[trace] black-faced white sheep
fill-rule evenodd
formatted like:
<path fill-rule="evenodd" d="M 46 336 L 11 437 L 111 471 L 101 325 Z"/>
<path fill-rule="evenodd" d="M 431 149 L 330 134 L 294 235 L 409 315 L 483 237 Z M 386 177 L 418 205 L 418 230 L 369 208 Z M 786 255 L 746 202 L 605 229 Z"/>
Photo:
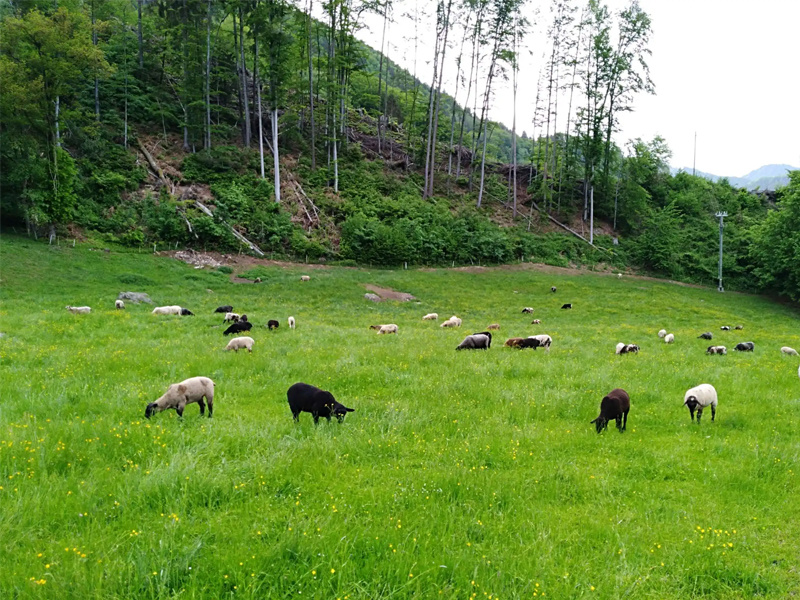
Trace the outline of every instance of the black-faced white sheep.
<path fill-rule="evenodd" d="M 438 313 L 428 313 L 421 319 L 424 320 L 438 320 Z"/>
<path fill-rule="evenodd" d="M 498 330 L 500 329 L 500 325 L 496 323 L 495 323 L 487 326 L 486 329 L 491 331 L 492 330 Z"/>
<path fill-rule="evenodd" d="M 473 349 L 481 349 L 486 350 L 490 348 L 491 342 L 491 333 L 487 332 L 478 333 L 466 336 L 464 340 L 456 347 L 456 350 Z"/>
<path fill-rule="evenodd" d="M 683 404 L 689 408 L 692 421 L 695 419 L 695 409 L 697 412 L 697 422 L 699 424 L 704 408 L 711 406 L 712 415 L 711 420 L 714 421 L 718 402 L 717 393 L 714 387 L 709 384 L 701 384 L 686 391 Z"/>
<path fill-rule="evenodd" d="M 251 354 L 254 342 L 253 338 L 245 336 L 233 338 L 228 344 L 225 349 L 227 351 L 234 350 L 232 351 L 238 352 L 239 349 L 247 349 Z"/>
<path fill-rule="evenodd" d="M 607 428 L 608 422 L 612 420 L 616 420 L 617 429 L 621 432 L 625 431 L 627 423 L 627 418 L 630 408 L 630 399 L 628 394 L 625 390 L 617 388 L 608 393 L 601 401 L 600 409 L 600 413 L 597 418 L 589 423 L 596 425 L 596 430 L 598 434 Z"/>
<path fill-rule="evenodd" d="M 734 349 L 735 351 L 746 352 L 754 352 L 754 342 L 743 342 L 741 343 L 737 343 Z"/>
<path fill-rule="evenodd" d="M 214 312 L 217 313 L 226 313 L 234 311 L 232 305 L 224 305 L 216 308 Z"/>
<path fill-rule="evenodd" d="M 194 316 L 194 313 L 189 310 L 190 309 L 185 308 L 181 308 L 180 315 L 185 316 Z"/>
<path fill-rule="evenodd" d="M 234 323 L 226 329 L 222 334 L 226 336 L 232 334 L 236 334 L 252 330 L 252 323 L 245 321 L 240 320 L 239 322 Z"/>
<path fill-rule="evenodd" d="M 200 408 L 200 414 L 203 415 L 205 411 L 204 397 L 208 404 L 209 419 L 213 414 L 214 382 L 208 377 L 193 377 L 179 383 L 170 385 L 167 391 L 156 401 L 148 404 L 146 408 L 145 417 L 149 419 L 152 414 L 169 409 L 175 409 L 178 415 L 182 416 L 186 404 L 197 402 Z"/>
<path fill-rule="evenodd" d="M 310 276 L 304 275 L 300 277 L 300 281 L 305 282 L 310 281 Z"/>
<path fill-rule="evenodd" d="M 727 355 L 727 350 L 726 346 L 709 346 L 707 349 L 707 354 Z"/>
<path fill-rule="evenodd" d="M 664 337 L 664 341 L 666 344 L 670 344 L 674 342 L 674 334 L 669 333 Z"/>
<path fill-rule="evenodd" d="M 274 320 L 268 320 L 267 326 L 269 330 L 274 330 L 278 328 L 279 328 L 279 321 L 272 319 Z"/>
<path fill-rule="evenodd" d="M 535 319 L 530 323 L 533 324 L 541 324 L 541 320 L 539 319 Z"/>
<path fill-rule="evenodd" d="M 192 312 L 185 308 L 183 308 L 177 305 L 167 306 L 157 307 L 153 309 L 152 314 L 159 315 L 172 315 L 195 316 Z"/>
<path fill-rule="evenodd" d="M 304 412 L 310 412 L 316 425 L 320 417 L 325 417 L 329 422 L 334 415 L 341 424 L 347 413 L 355 410 L 344 406 L 336 400 L 330 392 L 322 390 L 312 385 L 304 383 L 296 383 L 287 390 L 287 398 L 294 420 L 299 422 L 299 413 Z"/>
<path fill-rule="evenodd" d="M 224 322 L 238 322 L 240 319 L 240 315 L 236 313 L 230 312 L 225 313 Z"/>
<path fill-rule="evenodd" d="M 562 305 L 561 309 L 572 309 L 572 303 L 567 303 Z"/>
<path fill-rule="evenodd" d="M 714 335 L 710 332 L 705 332 L 698 336 L 698 339 L 712 340 Z"/>
<path fill-rule="evenodd" d="M 661 329 L 658 333 L 658 337 L 663 339 L 667 334 L 667 332 L 665 329 Z"/>
<path fill-rule="evenodd" d="M 68 311 L 74 314 L 88 314 L 91 312 L 91 308 L 87 306 L 75 307 L 69 305 L 65 306 Z"/>
<path fill-rule="evenodd" d="M 295 319 L 293 316 L 289 316 L 288 319 L 288 325 L 290 329 L 295 329 L 296 323 Z"/>
<path fill-rule="evenodd" d="M 119 310 L 121 310 L 125 309 L 125 305 L 123 301 L 121 300 L 115 300 L 115 308 Z"/>
<path fill-rule="evenodd" d="M 525 307 L 522 309 L 522 313 L 525 314 L 532 314 L 534 311 L 535 310 L 531 307 Z"/>
<path fill-rule="evenodd" d="M 733 328 L 736 330 L 743 330 L 743 325 L 737 325 Z"/>
<path fill-rule="evenodd" d="M 536 350 L 537 348 L 542 346 L 540 340 L 530 337 L 528 338 L 523 338 L 517 343 L 513 347 L 520 349 L 532 349 Z"/>
<path fill-rule="evenodd" d="M 785 346 L 780 349 L 782 353 L 787 355 L 794 356 L 798 356 L 798 354 L 797 350 L 787 346 Z"/>
<path fill-rule="evenodd" d="M 556 293 L 557 291 L 557 287 L 552 285 L 551 290 L 552 293 Z"/>

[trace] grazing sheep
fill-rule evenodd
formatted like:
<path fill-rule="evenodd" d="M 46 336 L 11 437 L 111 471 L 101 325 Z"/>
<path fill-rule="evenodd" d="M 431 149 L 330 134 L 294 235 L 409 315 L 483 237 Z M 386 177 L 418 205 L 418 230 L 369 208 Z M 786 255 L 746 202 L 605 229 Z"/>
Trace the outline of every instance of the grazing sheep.
<path fill-rule="evenodd" d="M 718 402 L 717 393 L 714 387 L 709 384 L 701 384 L 686 391 L 683 405 L 689 408 L 692 421 L 695 419 L 695 409 L 697 412 L 697 423 L 699 424 L 704 408 L 710 406 L 712 413 L 711 421 L 714 421 Z"/>
<path fill-rule="evenodd" d="M 224 322 L 230 322 L 228 321 L 237 322 L 240 320 L 240 315 L 236 313 L 231 312 L 227 312 L 224 318 Z"/>
<path fill-rule="evenodd" d="M 123 301 L 121 300 L 115 300 L 115 308 L 119 310 L 125 309 L 125 305 Z"/>
<path fill-rule="evenodd" d="M 531 307 L 525 307 L 522 309 L 522 313 L 527 314 L 532 314 L 534 311 L 535 310 Z"/>
<path fill-rule="evenodd" d="M 500 325 L 496 323 L 492 324 L 491 324 L 486 327 L 487 330 L 498 330 L 500 329 Z"/>
<path fill-rule="evenodd" d="M 180 315 L 182 310 L 181 306 L 175 305 L 165 306 L 157 307 L 153 309 L 152 314 L 157 315 Z"/>
<path fill-rule="evenodd" d="M 707 354 L 712 354 L 725 355 L 727 354 L 727 350 L 726 346 L 709 346 L 707 349 Z"/>
<path fill-rule="evenodd" d="M 719 328 L 723 331 L 730 331 L 731 329 L 731 327 L 729 326 L 722 326 Z"/>
<path fill-rule="evenodd" d="M 743 325 L 737 325 L 733 328 L 736 330 L 743 330 Z"/>
<path fill-rule="evenodd" d="M 309 412 L 313 415 L 314 424 L 318 423 L 319 417 L 324 417 L 330 422 L 331 416 L 335 416 L 340 423 L 344 421 L 346 414 L 355 410 L 347 407 L 336 401 L 331 393 L 305 383 L 296 383 L 287 390 L 287 398 L 294 421 L 299 421 L 299 413 L 304 412 Z"/>
<path fill-rule="evenodd" d="M 622 278 L 623 276 L 623 274 L 622 273 L 618 273 L 618 278 Z"/>
<path fill-rule="evenodd" d="M 289 316 L 288 319 L 288 325 L 290 329 L 294 330 L 296 325 L 295 319 L 293 316 Z"/>
<path fill-rule="evenodd" d="M 247 322 L 248 320 L 248 318 L 246 314 L 242 314 L 239 320 L 241 322 Z"/>
<path fill-rule="evenodd" d="M 667 332 L 665 329 L 661 329 L 658 333 L 658 337 L 663 339 L 667 334 Z"/>
<path fill-rule="evenodd" d="M 542 347 L 543 345 L 540 340 L 530 337 L 528 338 L 524 338 L 517 344 L 513 347 L 520 349 L 532 349 L 536 350 L 538 347 Z"/>
<path fill-rule="evenodd" d="M 455 327 L 460 327 L 462 323 L 461 319 L 455 316 L 451 316 L 451 317 L 442 323 L 440 327 L 444 328 Z"/>
<path fill-rule="evenodd" d="M 616 354 L 638 353 L 640 349 L 639 345 L 634 344 L 630 344 L 618 343 L 616 347 Z"/>
<path fill-rule="evenodd" d="M 783 354 L 794 356 L 798 356 L 798 354 L 797 350 L 787 346 L 785 346 L 780 349 Z"/>
<path fill-rule="evenodd" d="M 438 320 L 438 313 L 430 313 L 425 315 L 422 319 L 425 320 Z"/>
<path fill-rule="evenodd" d="M 181 308 L 180 315 L 185 316 L 194 316 L 194 312 L 193 314 L 189 309 L 185 308 Z"/>
<path fill-rule="evenodd" d="M 589 423 L 596 424 L 596 430 L 598 434 L 607 428 L 608 423 L 611 419 L 616 421 L 617 428 L 621 433 L 625 431 L 627 423 L 627 418 L 630 408 L 630 399 L 628 394 L 625 390 L 617 388 L 608 393 L 601 401 L 600 409 L 600 413 L 597 418 Z"/>
<path fill-rule="evenodd" d="M 87 306 L 75 307 L 67 305 L 66 308 L 68 311 L 74 314 L 88 314 L 91 312 L 91 308 Z"/>
<path fill-rule="evenodd" d="M 239 349 L 247 349 L 251 354 L 254 342 L 253 338 L 245 336 L 233 338 L 228 344 L 225 349 L 226 351 L 233 350 L 237 353 Z"/>
<path fill-rule="evenodd" d="M 269 320 L 267 324 L 267 326 L 269 330 L 273 330 L 279 328 L 279 321 L 275 320 Z"/>
<path fill-rule="evenodd" d="M 517 337 L 513 337 L 515 338 L 511 338 L 507 339 L 504 345 L 508 347 L 517 348 L 515 347 L 520 347 L 520 346 L 525 339 L 526 338 Z"/>
<path fill-rule="evenodd" d="M 246 331 L 250 331 L 252 327 L 252 323 L 245 321 L 241 320 L 238 322 L 234 323 L 223 332 L 223 335 L 228 336 L 226 335 L 241 333 Z"/>
<path fill-rule="evenodd" d="M 551 292 L 554 293 L 556 293 L 557 289 L 555 286 L 552 286 L 551 288 Z"/>
<path fill-rule="evenodd" d="M 626 344 L 621 342 L 616 345 L 615 354 L 620 355 Z"/>
<path fill-rule="evenodd" d="M 378 330 L 378 335 L 385 334 L 396 334 L 398 331 L 398 326 L 395 324 L 386 324 L 380 326 Z"/>
<path fill-rule="evenodd" d="M 572 303 L 567 303 L 562 305 L 561 309 L 572 309 Z"/>
<path fill-rule="evenodd" d="M 149 419 L 152 414 L 169 409 L 175 409 L 179 417 L 183 414 L 185 406 L 195 402 L 199 404 L 201 416 L 205 411 L 204 396 L 208 404 L 209 419 L 213 413 L 214 382 L 210 378 L 204 377 L 192 377 L 179 383 L 170 385 L 167 391 L 156 401 L 148 404 L 146 408 L 145 417 Z"/>
<path fill-rule="evenodd" d="M 225 306 L 220 306 L 216 308 L 214 312 L 217 313 L 225 313 L 232 312 L 233 308 L 232 305 L 223 305 Z"/>
<path fill-rule="evenodd" d="M 304 275 L 300 277 L 300 281 L 304 282 L 309 281 L 310 281 L 310 276 Z"/>
<path fill-rule="evenodd" d="M 743 342 L 737 344 L 734 348 L 735 351 L 752 352 L 754 351 L 754 342 Z"/>
<path fill-rule="evenodd" d="M 541 320 L 539 319 L 535 319 L 530 323 L 533 324 L 541 324 Z"/>
<path fill-rule="evenodd" d="M 456 350 L 471 349 L 481 349 L 486 350 L 490 348 L 491 342 L 491 333 L 487 332 L 481 332 L 476 334 L 468 335 L 456 348 Z"/>
<path fill-rule="evenodd" d="M 710 332 L 705 332 L 698 336 L 698 339 L 712 340 L 714 335 Z"/>
<path fill-rule="evenodd" d="M 551 346 L 552 340 L 551 336 L 546 334 L 538 334 L 540 335 L 531 336 L 527 339 L 535 339 L 539 341 L 539 346 L 545 348 L 549 352 Z"/>
<path fill-rule="evenodd" d="M 262 281 L 263 280 L 259 277 L 256 277 L 254 281 L 252 282 L 255 284 L 261 283 Z"/>
<path fill-rule="evenodd" d="M 669 333 L 664 337 L 664 341 L 666 344 L 670 344 L 674 342 L 674 334 Z"/>

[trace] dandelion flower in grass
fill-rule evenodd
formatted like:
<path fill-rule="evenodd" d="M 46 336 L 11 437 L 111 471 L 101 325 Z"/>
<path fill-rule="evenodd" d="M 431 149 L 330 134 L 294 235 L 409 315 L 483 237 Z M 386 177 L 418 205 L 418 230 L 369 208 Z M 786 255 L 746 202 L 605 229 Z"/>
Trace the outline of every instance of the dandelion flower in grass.
<path fill-rule="evenodd" d="M 330 571 L 332 573 L 330 574 L 334 574 L 335 573 L 335 569 L 333 568 L 332 567 Z"/>

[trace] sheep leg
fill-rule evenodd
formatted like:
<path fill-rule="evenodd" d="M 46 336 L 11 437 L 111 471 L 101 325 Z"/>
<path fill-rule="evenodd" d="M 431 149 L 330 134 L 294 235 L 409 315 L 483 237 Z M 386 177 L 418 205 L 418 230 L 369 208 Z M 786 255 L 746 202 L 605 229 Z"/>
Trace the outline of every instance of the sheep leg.
<path fill-rule="evenodd" d="M 202 397 L 198 402 L 200 409 L 200 415 L 203 416 L 205 412 L 205 403 Z"/>
<path fill-rule="evenodd" d="M 626 430 L 627 424 L 627 420 L 628 412 L 626 411 L 623 415 L 623 422 L 621 432 L 623 432 Z"/>
<path fill-rule="evenodd" d="M 695 410 L 693 407 L 689 407 L 691 419 L 693 423 L 694 422 L 695 416 Z"/>
<path fill-rule="evenodd" d="M 621 415 L 615 418 L 618 431 L 622 432 L 623 431 L 622 426 L 622 417 Z"/>
<path fill-rule="evenodd" d="M 176 408 L 176 411 L 179 417 L 182 417 L 186 403 L 186 399 L 182 399 Z"/>
<path fill-rule="evenodd" d="M 713 423 L 715 419 L 716 409 L 716 408 L 713 404 L 711 407 L 712 417 L 711 415 L 711 420 Z"/>
<path fill-rule="evenodd" d="M 319 414 L 317 411 L 313 411 L 312 414 L 313 420 L 315 425 L 317 425 L 319 420 Z"/>
<path fill-rule="evenodd" d="M 700 422 L 703 410 L 702 408 L 698 408 L 697 411 L 697 423 L 699 424 Z"/>

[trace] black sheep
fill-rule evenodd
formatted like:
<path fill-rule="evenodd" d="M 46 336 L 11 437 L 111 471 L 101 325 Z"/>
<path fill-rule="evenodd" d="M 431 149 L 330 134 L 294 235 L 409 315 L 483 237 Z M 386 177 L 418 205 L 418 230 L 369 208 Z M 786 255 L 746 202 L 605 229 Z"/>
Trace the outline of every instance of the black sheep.
<path fill-rule="evenodd" d="M 706 332 L 697 337 L 699 339 L 713 340 L 713 336 L 711 332 Z"/>
<path fill-rule="evenodd" d="M 278 328 L 280 323 L 276 320 L 269 320 L 267 324 L 268 329 L 273 330 Z"/>
<path fill-rule="evenodd" d="M 590 423 L 596 424 L 596 430 L 598 434 L 608 427 L 607 425 L 610 420 L 616 420 L 617 427 L 620 432 L 625 432 L 627 421 L 627 416 L 630 409 L 630 399 L 628 394 L 625 390 L 617 388 L 608 393 L 601 401 L 600 412 L 599 416 Z"/>
<path fill-rule="evenodd" d="M 639 345 L 633 344 L 626 344 L 620 349 L 619 354 L 634 353 L 638 353 L 640 349 Z"/>
<path fill-rule="evenodd" d="M 514 346 L 517 348 L 522 349 L 526 349 L 530 348 L 534 349 L 534 350 L 542 345 L 539 339 L 531 338 L 523 338 L 519 343 Z"/>
<path fill-rule="evenodd" d="M 562 305 L 561 309 L 572 309 L 572 305 L 571 303 L 567 303 Z"/>
<path fill-rule="evenodd" d="M 250 331 L 253 325 L 249 322 L 240 320 L 239 322 L 234 323 L 223 332 L 223 335 L 227 336 L 227 335 L 240 333 L 246 331 Z"/>
<path fill-rule="evenodd" d="M 194 316 L 194 312 L 193 314 L 189 309 L 183 308 L 181 308 L 181 315 L 184 316 Z"/>
<path fill-rule="evenodd" d="M 291 386 L 287 392 L 288 402 L 295 421 L 299 421 L 299 413 L 304 412 L 309 412 L 313 415 L 314 424 L 318 423 L 319 417 L 325 417 L 329 422 L 334 415 L 341 424 L 347 413 L 356 410 L 347 407 L 336 401 L 332 394 L 309 384 L 300 382 Z"/>
<path fill-rule="evenodd" d="M 735 351 L 754 352 L 754 342 L 743 342 L 737 344 L 734 348 Z"/>
<path fill-rule="evenodd" d="M 226 313 L 234 311 L 232 305 L 224 305 L 215 309 L 214 313 Z"/>

